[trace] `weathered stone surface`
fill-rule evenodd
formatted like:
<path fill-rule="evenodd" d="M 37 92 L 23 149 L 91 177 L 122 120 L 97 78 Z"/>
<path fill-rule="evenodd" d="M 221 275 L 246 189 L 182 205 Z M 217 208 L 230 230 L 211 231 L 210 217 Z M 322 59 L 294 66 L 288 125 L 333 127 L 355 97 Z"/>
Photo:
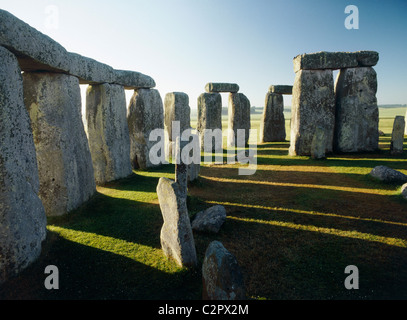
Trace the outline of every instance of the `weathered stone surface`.
<path fill-rule="evenodd" d="M 326 157 L 325 151 L 326 147 L 326 133 L 325 129 L 319 126 L 315 129 L 315 133 L 312 141 L 311 150 L 311 157 L 314 159 L 322 159 Z"/>
<path fill-rule="evenodd" d="M 390 149 L 391 154 L 402 154 L 403 152 L 404 135 L 405 121 L 404 116 L 396 116 L 394 121 L 391 140 Z"/>
<path fill-rule="evenodd" d="M 403 198 L 407 200 L 407 183 L 406 183 L 402 185 L 401 190 L 401 194 L 403 197 Z"/>
<path fill-rule="evenodd" d="M 114 70 L 114 78 L 113 83 L 121 85 L 126 89 L 131 89 L 152 88 L 156 86 L 154 79 L 147 75 L 143 74 L 139 72 L 124 70 Z"/>
<path fill-rule="evenodd" d="M 205 232 L 218 233 L 221 227 L 226 220 L 226 212 L 225 208 L 221 205 L 217 205 L 209 208 L 205 210 L 198 212 L 192 222 L 192 229 L 196 231 Z"/>
<path fill-rule="evenodd" d="M 172 92 L 166 94 L 164 101 L 164 127 L 169 141 L 176 141 L 176 136 L 181 134 L 187 129 L 191 128 L 190 121 L 190 114 L 191 112 L 189 104 L 189 99 L 188 95 L 182 92 Z M 179 125 L 177 129 L 173 130 L 173 121 L 178 121 Z"/>
<path fill-rule="evenodd" d="M 211 139 L 211 137 L 207 134 L 206 130 L 217 130 L 221 132 L 222 128 L 222 101 L 220 93 L 203 93 L 198 97 L 197 106 L 198 115 L 197 130 L 200 136 L 201 150 L 204 150 L 205 142 L 205 137 Z M 212 151 L 222 150 L 222 139 L 218 140 L 212 139 L 212 141 L 215 140 L 215 143 L 212 143 Z"/>
<path fill-rule="evenodd" d="M 158 91 L 154 89 L 137 89 L 134 93 L 131 99 L 127 114 L 128 125 L 130 137 L 130 157 L 133 169 L 145 169 L 156 166 L 151 161 L 149 154 L 151 148 L 157 141 L 150 141 L 149 138 L 151 132 L 156 129 L 164 129 L 164 115 L 162 99 Z"/>
<path fill-rule="evenodd" d="M 225 248 L 221 242 L 217 241 L 211 242 L 206 251 L 202 267 L 203 289 L 203 300 L 242 300 L 246 299 L 245 289 L 242 272 L 235 257 Z"/>
<path fill-rule="evenodd" d="M 269 92 L 274 93 L 286 95 L 292 95 L 292 92 L 293 86 L 287 85 L 271 85 L 269 88 Z"/>
<path fill-rule="evenodd" d="M 38 258 L 41 252 L 41 244 L 46 236 L 46 217 L 43 205 L 38 196 L 39 186 L 38 170 L 35 150 L 29 117 L 23 101 L 23 87 L 21 73 L 17 60 L 14 55 L 4 48 L 0 46 L 0 285 L 7 280 L 17 274 Z"/>
<path fill-rule="evenodd" d="M 336 122 L 335 129 L 334 146 L 335 152 L 356 152 L 373 151 L 378 149 L 379 133 L 378 135 L 379 113 L 376 96 L 377 86 L 377 78 L 375 70 L 370 67 L 354 68 L 342 69 L 338 74 L 335 86 Z"/>
<path fill-rule="evenodd" d="M 250 102 L 248 98 L 242 93 L 229 93 L 228 119 L 228 138 L 227 140 L 228 146 L 233 147 L 235 146 L 242 147 L 246 146 L 248 143 L 251 125 L 250 120 Z M 238 138 L 238 129 L 244 130 L 244 145 L 239 145 Z"/>
<path fill-rule="evenodd" d="M 280 94 L 267 92 L 265 100 L 265 105 L 262 118 L 260 125 L 260 138 L 261 142 L 274 142 L 285 141 L 286 135 L 285 121 L 284 112 L 284 103 L 283 96 Z"/>
<path fill-rule="evenodd" d="M 323 52 L 312 53 L 299 55 L 295 57 L 293 61 L 294 65 L 294 72 L 298 72 L 300 70 L 314 70 L 333 69 L 337 69 L 354 67 L 358 67 L 358 62 L 355 54 L 348 52 L 329 52 L 321 51 Z"/>
<path fill-rule="evenodd" d="M 157 193 L 160 207 L 164 222 L 161 231 L 160 239 L 162 248 L 166 256 L 174 259 L 180 266 L 193 267 L 197 265 L 197 258 L 194 240 L 187 209 L 186 200 L 186 196 L 181 189 L 180 185 L 176 182 L 167 178 L 161 177 L 157 186 Z"/>
<path fill-rule="evenodd" d="M 0 9 L 0 44 L 17 55 L 23 71 L 41 70 L 58 71 L 68 71 L 71 62 L 68 57 L 68 53 L 62 46 L 52 39 L 38 31 L 6 11 Z"/>
<path fill-rule="evenodd" d="M 326 133 L 326 153 L 332 152 L 335 117 L 335 105 L 334 96 L 333 75 L 331 70 L 301 70 L 296 73 L 293 89 L 292 108 L 291 131 L 291 137 L 289 155 L 311 156 L 311 146 L 316 127 L 319 126 L 325 129 Z"/>
<path fill-rule="evenodd" d="M 71 74 L 79 78 L 81 84 L 110 83 L 119 84 L 131 89 L 144 88 L 150 88 L 155 86 L 154 80 L 150 77 L 137 72 L 120 70 L 115 70 L 111 67 L 107 65 L 90 58 L 85 57 L 78 54 L 69 52 L 62 46 L 54 40 L 38 31 L 6 11 L 0 9 L 0 45 L 4 46 L 14 53 L 17 57 L 22 71 L 45 71 Z"/>
<path fill-rule="evenodd" d="M 92 157 L 93 166 L 96 183 L 100 185 L 105 183 L 111 181 L 129 176 L 132 172 L 130 157 L 130 141 L 127 120 L 127 112 L 125 92 L 123 86 L 109 84 L 89 85 L 86 94 L 86 108 L 87 132 L 90 150 Z"/>
<path fill-rule="evenodd" d="M 381 181 L 391 183 L 406 183 L 407 181 L 407 176 L 399 171 L 393 169 L 386 166 L 377 166 L 371 170 L 370 175 L 375 178 Z"/>
<path fill-rule="evenodd" d="M 95 193 L 96 189 L 91 156 L 87 139 L 82 121 L 81 110 L 81 97 L 78 79 L 72 76 L 54 73 L 23 73 L 24 91 L 24 100 L 30 116 L 36 150 L 40 182 L 40 190 L 39 194 L 45 208 L 46 214 L 51 216 L 64 214 L 76 208 L 87 200 Z"/>
<path fill-rule="evenodd" d="M 239 87 L 237 84 L 233 83 L 209 83 L 205 85 L 205 90 L 207 93 L 226 92 L 236 93 L 239 91 Z"/>
<path fill-rule="evenodd" d="M 374 51 L 357 51 L 359 52 L 354 52 L 354 54 L 358 63 L 358 66 L 363 67 L 369 67 L 374 66 L 378 63 L 379 59 L 379 53 Z"/>

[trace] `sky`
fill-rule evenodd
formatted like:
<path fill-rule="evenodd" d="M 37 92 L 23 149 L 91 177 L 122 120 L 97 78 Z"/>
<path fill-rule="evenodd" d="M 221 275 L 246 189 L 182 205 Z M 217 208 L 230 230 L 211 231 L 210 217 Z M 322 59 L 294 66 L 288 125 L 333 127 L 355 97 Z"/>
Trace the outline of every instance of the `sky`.
<path fill-rule="evenodd" d="M 247 96 L 252 106 L 264 107 L 265 96 L 270 85 L 292 85 L 294 81 L 293 58 L 299 54 L 323 51 L 349 51 L 370 50 L 379 51 L 380 59 L 375 69 L 378 77 L 378 89 L 377 96 L 379 104 L 407 104 L 407 0 L 114 0 L 0 0 L 0 8 L 9 12 L 58 42 L 68 50 L 92 58 L 116 68 L 141 72 L 154 78 L 157 89 L 164 101 L 166 93 L 177 91 L 188 93 L 191 108 L 196 108 L 198 96 L 204 91 L 207 82 L 229 82 L 238 84 L 241 92 Z M 345 13 L 345 9 L 349 4 L 358 8 L 358 29 L 347 29 L 344 22 L 351 13 Z M 285 105 L 291 105 L 291 96 L 284 96 Z M 223 106 L 227 106 L 227 95 L 222 94 Z"/>

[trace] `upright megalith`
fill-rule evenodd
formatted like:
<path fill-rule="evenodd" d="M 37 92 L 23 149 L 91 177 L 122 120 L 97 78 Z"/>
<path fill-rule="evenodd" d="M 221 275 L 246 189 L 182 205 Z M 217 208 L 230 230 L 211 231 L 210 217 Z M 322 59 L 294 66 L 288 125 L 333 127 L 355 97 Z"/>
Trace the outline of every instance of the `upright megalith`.
<path fill-rule="evenodd" d="M 404 116 L 396 116 L 393 125 L 390 149 L 391 154 L 395 155 L 403 153 L 404 133 L 405 124 L 405 120 Z"/>
<path fill-rule="evenodd" d="M 266 95 L 265 102 L 262 119 L 260 125 L 260 138 L 261 142 L 278 142 L 285 141 L 286 135 L 285 123 L 284 110 L 284 105 L 283 94 L 292 94 L 292 86 L 276 85 L 278 86 L 270 86 L 269 90 Z"/>
<path fill-rule="evenodd" d="M 243 147 L 247 145 L 249 138 L 251 125 L 250 120 L 250 101 L 244 94 L 240 93 L 229 93 L 228 118 L 228 137 L 227 142 L 229 147 Z"/>
<path fill-rule="evenodd" d="M 132 167 L 135 169 L 145 169 L 156 166 L 150 157 L 150 150 L 156 143 L 156 141 L 151 141 L 150 138 L 152 131 L 157 129 L 164 130 L 164 116 L 163 103 L 159 91 L 155 89 L 140 89 L 135 90 L 130 102 L 127 112 L 127 117 L 130 139 L 130 156 Z"/>
<path fill-rule="evenodd" d="M 334 150 L 337 152 L 357 152 L 374 151 L 378 149 L 379 135 L 378 125 L 379 119 L 379 113 L 376 96 L 377 88 L 377 76 L 375 71 L 372 67 L 342 68 L 337 77 L 335 88 L 335 121 Z"/>
<path fill-rule="evenodd" d="M 0 46 L 0 285 L 10 278 L 16 275 L 34 261 L 41 254 L 41 245 L 46 236 L 46 217 L 43 205 L 38 196 L 39 188 L 39 180 L 36 156 L 29 118 L 23 99 L 23 88 L 21 72 L 16 57 L 6 49 Z"/>
<path fill-rule="evenodd" d="M 294 58 L 294 70 L 296 74 L 293 95 L 290 155 L 309 155 L 310 138 L 315 130 L 315 126 L 320 126 L 326 130 L 326 153 L 333 151 L 346 152 L 372 151 L 378 149 L 378 112 L 376 96 L 377 86 L 377 80 L 376 73 L 372 67 L 377 64 L 380 55 L 374 51 L 359 51 L 357 52 L 321 52 L 299 55 Z M 333 86 L 332 72 L 336 69 L 340 69 L 334 91 Z"/>
<path fill-rule="evenodd" d="M 334 94 L 333 75 L 332 70 L 298 70 L 296 74 L 293 88 L 292 107 L 291 132 L 291 138 L 289 154 L 302 156 L 311 155 L 311 146 L 315 131 L 318 126 L 322 128 L 326 131 L 326 153 L 332 152 L 333 139 L 335 120 L 335 107 Z"/>
<path fill-rule="evenodd" d="M 210 150 L 206 151 L 222 151 L 222 101 L 220 93 L 202 93 L 198 98 L 197 105 L 198 117 L 197 130 L 200 138 L 201 150 L 205 150 L 205 145 L 210 146 Z"/>
<path fill-rule="evenodd" d="M 190 114 L 191 112 L 189 104 L 189 98 L 187 94 L 182 92 L 171 92 L 166 94 L 164 101 L 164 127 L 165 131 L 166 143 L 168 146 L 169 155 L 170 153 L 171 155 L 176 141 L 176 137 L 181 135 L 184 131 L 191 128 L 190 121 Z"/>
<path fill-rule="evenodd" d="M 87 200 L 95 193 L 96 189 L 91 155 L 88 142 L 82 121 L 81 110 L 81 98 L 78 78 L 63 74 L 40 72 L 27 73 L 23 73 L 24 92 L 24 100 L 30 116 L 36 150 L 40 182 L 39 194 L 45 208 L 46 214 L 52 216 L 64 214 L 76 208 Z"/>
<path fill-rule="evenodd" d="M 107 182 L 126 177 L 132 173 L 132 169 L 130 159 L 130 141 L 126 113 L 127 115 L 125 92 L 123 86 L 111 84 L 98 84 L 94 85 L 89 85 L 86 94 L 86 108 L 87 132 L 92 159 L 95 178 L 97 184 L 103 184 Z"/>

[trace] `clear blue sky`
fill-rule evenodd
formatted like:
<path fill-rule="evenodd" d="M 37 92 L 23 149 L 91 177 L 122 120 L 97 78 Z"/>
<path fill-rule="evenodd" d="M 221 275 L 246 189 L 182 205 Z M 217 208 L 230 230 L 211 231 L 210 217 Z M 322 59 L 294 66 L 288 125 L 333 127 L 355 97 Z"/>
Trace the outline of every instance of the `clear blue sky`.
<path fill-rule="evenodd" d="M 116 68 L 142 72 L 153 77 L 163 99 L 166 93 L 173 91 L 182 91 L 189 95 L 191 107 L 195 108 L 197 97 L 202 93 L 207 82 L 231 82 L 239 84 L 241 92 L 247 96 L 253 106 L 262 107 L 268 87 L 272 84 L 293 84 L 294 76 L 292 58 L 298 54 L 322 51 L 345 51 L 374 50 L 380 52 L 380 59 L 376 69 L 378 76 L 378 104 L 407 104 L 407 0 L 401 0 L 221 0 L 51 0 L 0 0 L 0 8 L 8 11 L 40 31 L 52 37 L 68 50 L 90 57 Z M 359 8 L 359 30 L 349 30 L 345 28 L 345 7 L 351 4 Z M 49 5 L 58 9 L 57 24 L 49 25 L 50 18 Z M 286 104 L 290 104 L 292 99 L 286 98 Z"/>

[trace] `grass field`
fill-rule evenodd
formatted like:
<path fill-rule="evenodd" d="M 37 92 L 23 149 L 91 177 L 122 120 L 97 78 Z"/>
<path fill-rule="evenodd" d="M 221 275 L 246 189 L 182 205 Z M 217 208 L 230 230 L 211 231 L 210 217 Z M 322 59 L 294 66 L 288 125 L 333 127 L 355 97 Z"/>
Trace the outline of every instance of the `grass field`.
<path fill-rule="evenodd" d="M 380 150 L 374 153 L 331 156 L 324 160 L 313 160 L 308 157 L 288 157 L 289 142 L 259 144 L 257 152 L 257 172 L 250 176 L 238 176 L 239 164 L 205 165 L 201 167 L 200 178 L 189 187 L 188 206 L 191 220 L 198 211 L 216 204 L 223 204 L 227 211 L 227 220 L 218 235 L 194 233 L 199 263 L 197 270 L 180 268 L 164 256 L 160 247 L 160 230 L 163 222 L 156 193 L 156 186 L 160 177 L 174 178 L 174 168 L 172 164 L 147 171 L 136 171 L 130 177 L 99 187 L 92 200 L 64 217 L 48 218 L 48 234 L 41 257 L 18 277 L 10 281 L 0 288 L 0 299 L 200 299 L 202 290 L 201 265 L 206 248 L 212 240 L 219 240 L 237 259 L 242 268 L 248 299 L 407 299 L 407 201 L 400 196 L 400 185 L 385 184 L 374 180 L 368 174 L 375 165 L 386 165 L 407 174 L 407 143 L 403 155 L 390 157 L 389 146 L 393 119 L 396 114 L 405 115 L 405 110 L 386 110 L 381 114 L 380 129 L 386 134 L 380 138 Z M 44 270 L 47 265 L 55 265 L 59 268 L 60 289 L 48 291 L 44 287 Z M 357 266 L 360 273 L 360 290 L 348 290 L 344 287 L 345 269 L 349 264 Z M 259 128 L 260 114 L 252 116 L 252 128 Z M 228 123 L 224 117 L 224 129 Z"/>

